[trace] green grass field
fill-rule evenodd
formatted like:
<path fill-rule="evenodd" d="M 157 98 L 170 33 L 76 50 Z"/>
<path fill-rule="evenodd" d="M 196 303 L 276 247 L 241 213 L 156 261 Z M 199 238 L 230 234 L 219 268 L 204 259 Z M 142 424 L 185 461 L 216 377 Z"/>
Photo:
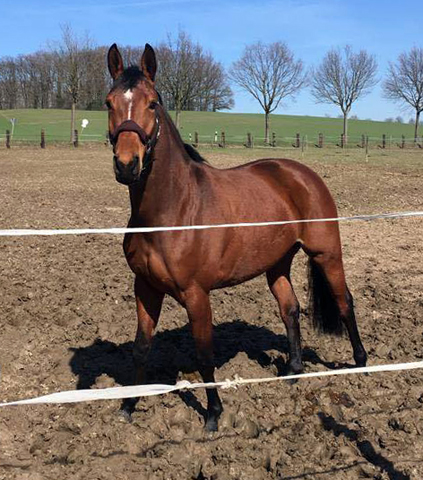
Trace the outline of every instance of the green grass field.
<path fill-rule="evenodd" d="M 246 132 L 252 132 L 257 146 L 263 142 L 264 116 L 260 114 L 246 114 L 211 112 L 183 112 L 181 116 L 181 133 L 184 139 L 188 141 L 190 133 L 194 139 L 194 132 L 198 131 L 200 138 L 200 143 L 209 143 L 213 142 L 215 132 L 225 131 L 227 144 L 242 144 L 246 142 Z M 6 129 L 12 130 L 9 119 L 16 117 L 17 121 L 14 129 L 14 141 L 39 142 L 41 128 L 45 129 L 47 142 L 52 141 L 70 141 L 70 110 L 43 110 L 27 109 L 25 110 L 0 110 L 0 135 L 3 140 Z M 339 141 L 339 137 L 342 132 L 342 119 L 319 117 L 279 115 L 271 115 L 271 131 L 276 133 L 278 144 L 292 143 L 292 139 L 298 131 L 302 137 L 306 136 L 309 143 L 317 143 L 318 134 L 322 132 L 325 136 L 325 142 L 334 144 Z M 382 133 L 387 135 L 387 141 L 397 142 L 403 134 L 408 139 L 413 138 L 413 125 L 360 120 L 349 120 L 349 133 L 350 143 L 357 143 L 362 134 L 368 135 L 373 142 L 381 142 Z M 77 117 L 76 127 L 80 133 L 81 141 L 104 141 L 107 127 L 107 113 L 103 111 L 77 111 Z M 81 132 L 81 121 L 85 118 L 89 120 L 88 126 Z"/>

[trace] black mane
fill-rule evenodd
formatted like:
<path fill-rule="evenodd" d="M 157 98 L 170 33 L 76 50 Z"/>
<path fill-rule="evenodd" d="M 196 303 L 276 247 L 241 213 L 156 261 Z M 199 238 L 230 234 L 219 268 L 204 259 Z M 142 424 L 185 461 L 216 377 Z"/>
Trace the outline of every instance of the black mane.
<path fill-rule="evenodd" d="M 202 163 L 209 164 L 209 162 L 201 156 L 199 152 L 190 144 L 184 142 L 181 137 L 180 133 L 176 127 L 169 114 L 163 107 L 162 111 L 164 115 L 164 118 L 167 123 L 170 129 L 171 135 L 172 133 L 177 141 L 178 141 L 179 145 L 183 147 L 188 156 L 190 160 L 194 161 L 196 163 Z"/>
<path fill-rule="evenodd" d="M 196 149 L 191 145 L 184 142 L 184 146 L 185 150 L 189 156 L 194 162 L 199 163 L 208 163 L 206 159 L 204 159 Z"/>

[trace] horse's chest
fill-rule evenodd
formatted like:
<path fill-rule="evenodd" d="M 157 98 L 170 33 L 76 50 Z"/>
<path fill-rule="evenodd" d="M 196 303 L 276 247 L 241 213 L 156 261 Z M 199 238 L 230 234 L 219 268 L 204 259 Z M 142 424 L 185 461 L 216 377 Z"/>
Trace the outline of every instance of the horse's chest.
<path fill-rule="evenodd" d="M 123 245 L 126 258 L 128 264 L 131 269 L 136 275 L 140 275 L 146 278 L 160 290 L 169 290 L 173 282 L 169 273 L 162 259 L 157 253 L 153 245 L 146 239 L 140 235 L 130 234 L 125 236 Z"/>

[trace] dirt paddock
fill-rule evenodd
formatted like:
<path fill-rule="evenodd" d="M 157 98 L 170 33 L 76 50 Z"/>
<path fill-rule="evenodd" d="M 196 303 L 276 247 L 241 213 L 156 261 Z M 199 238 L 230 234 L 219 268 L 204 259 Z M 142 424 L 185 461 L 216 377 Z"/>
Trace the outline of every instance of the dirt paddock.
<path fill-rule="evenodd" d="M 110 401 L 51 406 L 26 406 L 0 409 L 0 480 L 90 479 L 121 480 L 338 479 L 422 480 L 423 476 L 423 371 L 416 371 L 306 380 L 291 386 L 285 383 L 263 384 L 222 391 L 225 410 L 218 433 L 208 434 L 202 429 L 206 394 L 201 390 L 140 400 L 132 425 L 125 423 L 116 415 L 120 402 Z M 0 401 L 20 399 L 62 390 L 127 385 L 131 364 L 131 344 L 135 330 L 135 304 L 132 292 L 132 276 L 125 262 L 119 236 L 0 238 L 0 333 Z M 347 279 L 355 299 L 357 320 L 369 355 L 369 365 L 423 360 L 423 219 L 341 223 Z M 110 151 L 103 147 L 72 149 L 61 148 L 42 150 L 26 148 L 0 152 L 0 228 L 52 228 L 125 226 L 129 209 L 126 189 L 115 182 L 112 172 Z M 215 322 L 217 378 L 276 376 L 284 371 L 287 348 L 285 331 L 263 277 L 237 287 L 212 293 Z M 306 151 L 303 160 L 323 176 L 337 201 L 340 215 L 423 209 L 423 152 L 374 152 L 366 163 L 362 153 Z M 183 311 L 172 299 L 166 300 L 148 367 L 153 383 L 198 379 L 193 345 Z M 306 309 L 305 258 L 299 254 L 293 268 L 293 278 L 302 307 L 301 321 L 306 371 L 326 370 L 353 364 L 349 340 L 318 336 L 309 325 Z M 210 150 L 204 153 L 213 165 L 223 167 L 270 154 L 266 151 Z M 296 156 L 291 153 L 272 151 L 273 156 Z"/>

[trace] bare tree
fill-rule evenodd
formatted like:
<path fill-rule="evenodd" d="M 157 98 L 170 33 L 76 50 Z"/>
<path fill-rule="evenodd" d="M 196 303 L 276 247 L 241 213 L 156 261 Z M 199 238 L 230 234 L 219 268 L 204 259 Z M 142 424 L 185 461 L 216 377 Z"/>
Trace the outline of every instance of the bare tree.
<path fill-rule="evenodd" d="M 294 59 L 294 55 L 284 43 L 278 42 L 266 45 L 259 42 L 245 48 L 244 52 L 240 59 L 231 66 L 229 73 L 230 78 L 238 85 L 249 93 L 258 101 L 265 113 L 265 143 L 269 144 L 269 114 L 277 109 L 283 99 L 295 95 L 305 83 L 305 78 L 302 61 Z"/>
<path fill-rule="evenodd" d="M 396 63 L 390 63 L 387 76 L 383 84 L 383 88 L 385 95 L 388 99 L 408 105 L 415 109 L 415 119 L 414 123 L 415 127 L 414 134 L 415 143 L 417 140 L 420 114 L 423 110 L 423 49 L 415 47 L 409 52 L 400 54 Z"/>
<path fill-rule="evenodd" d="M 18 104 L 18 83 L 16 63 L 12 57 L 5 57 L 1 59 L 0 66 L 0 108 L 11 109 L 17 108 Z"/>
<path fill-rule="evenodd" d="M 95 110 L 101 109 L 104 105 L 104 99 L 110 87 L 110 76 L 106 70 L 105 65 L 105 59 L 107 56 L 107 47 L 98 47 L 84 51 L 84 60 L 83 71 L 80 84 L 81 88 L 80 99 L 80 103 L 82 107 L 88 110 Z"/>
<path fill-rule="evenodd" d="M 20 97 L 25 108 L 48 108 L 52 106 L 52 95 L 54 87 L 54 77 L 52 57 L 51 53 L 39 51 L 33 54 L 17 57 L 17 68 L 20 86 Z"/>
<path fill-rule="evenodd" d="M 160 67 L 157 82 L 159 87 L 166 92 L 171 99 L 175 110 L 175 119 L 176 127 L 179 128 L 180 122 L 180 112 L 187 107 L 190 101 L 194 98 L 195 94 L 194 82 L 195 82 L 194 74 L 196 61 L 201 55 L 201 46 L 194 44 L 185 32 L 180 31 L 178 36 L 175 42 L 169 34 L 167 41 L 159 44 L 156 50 L 158 61 Z"/>
<path fill-rule="evenodd" d="M 345 46 L 343 50 L 337 49 L 330 50 L 325 56 L 320 66 L 313 70 L 311 77 L 312 94 L 318 102 L 323 103 L 335 104 L 341 108 L 343 119 L 343 132 L 345 145 L 348 141 L 348 116 L 351 110 L 352 105 L 359 99 L 367 95 L 376 84 L 377 63 L 375 57 L 363 50 L 357 53 L 353 52 L 350 46 Z"/>
<path fill-rule="evenodd" d="M 129 45 L 125 46 L 119 47 L 119 51 L 120 51 L 123 59 L 124 65 L 138 65 L 139 59 L 141 58 L 144 51 L 144 46 L 134 46 Z M 110 77 L 109 73 L 108 76 Z"/>
<path fill-rule="evenodd" d="M 91 41 L 88 36 L 81 38 L 77 37 L 69 25 L 62 25 L 62 39 L 56 49 L 56 68 L 61 79 L 61 88 L 65 88 L 71 100 L 71 129 L 70 140 L 74 141 L 75 119 L 75 113 L 76 107 L 80 99 L 81 91 L 81 85 L 83 77 L 89 65 L 88 56 L 91 46 Z"/>
<path fill-rule="evenodd" d="M 232 92 L 226 80 L 226 76 L 220 63 L 216 62 L 210 54 L 205 53 L 199 44 L 195 44 L 185 32 L 180 31 L 175 41 L 170 35 L 165 43 L 164 41 L 156 47 L 159 69 L 157 79 L 157 86 L 162 93 L 168 107 L 175 110 L 175 124 L 179 128 L 180 121 L 180 114 L 182 110 L 208 110 L 229 108 L 233 105 Z"/>
<path fill-rule="evenodd" d="M 193 73 L 194 76 L 193 89 L 195 93 L 188 104 L 186 109 L 201 111 L 213 111 L 232 108 L 234 103 L 232 90 L 230 88 L 222 65 L 214 60 L 211 54 L 201 54 L 195 61 Z"/>

